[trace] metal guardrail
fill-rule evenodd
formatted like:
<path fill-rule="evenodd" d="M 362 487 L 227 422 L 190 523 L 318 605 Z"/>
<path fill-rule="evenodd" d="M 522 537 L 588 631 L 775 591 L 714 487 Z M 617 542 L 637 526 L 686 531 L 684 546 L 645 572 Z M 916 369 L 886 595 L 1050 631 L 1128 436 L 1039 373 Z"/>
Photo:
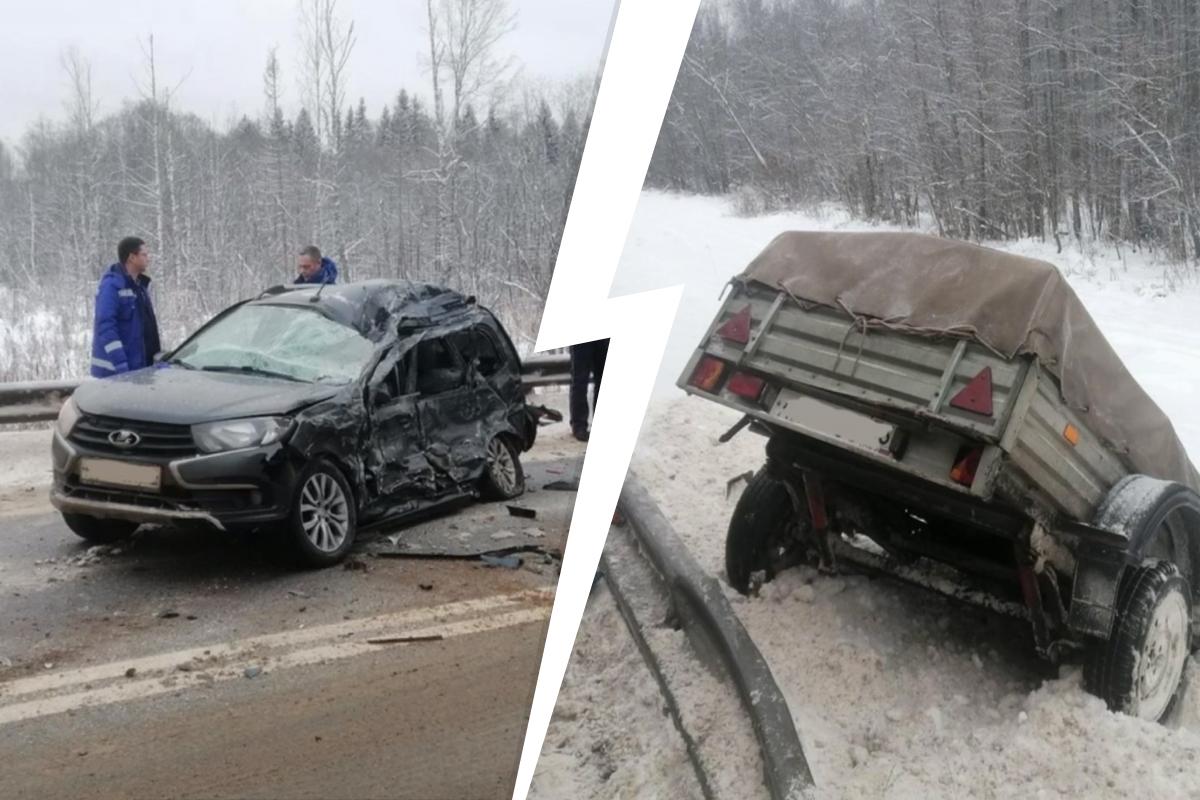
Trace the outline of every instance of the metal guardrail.
<path fill-rule="evenodd" d="M 767 790 L 773 800 L 810 800 L 818 794 L 799 736 L 782 690 L 778 686 L 765 659 L 737 617 L 719 584 L 700 567 L 644 486 L 630 472 L 621 491 L 618 503 L 648 559 L 661 576 L 672 597 L 677 615 L 685 626 L 694 624 L 704 631 L 734 682 L 758 739 L 762 756 Z"/>
<path fill-rule="evenodd" d="M 0 425 L 51 421 L 56 418 L 62 405 L 81 383 L 80 381 L 47 381 L 0 384 Z M 526 389 L 568 384 L 570 380 L 570 357 L 567 353 L 542 355 L 533 355 L 522 362 L 522 382 Z"/>

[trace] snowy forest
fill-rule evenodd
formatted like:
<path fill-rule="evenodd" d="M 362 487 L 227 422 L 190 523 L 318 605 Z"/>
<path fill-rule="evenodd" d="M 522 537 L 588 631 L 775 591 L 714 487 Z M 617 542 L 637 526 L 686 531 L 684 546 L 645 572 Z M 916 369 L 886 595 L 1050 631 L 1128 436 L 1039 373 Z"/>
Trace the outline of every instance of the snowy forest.
<path fill-rule="evenodd" d="M 298 249 L 313 243 L 338 262 L 343 281 L 387 277 L 439 282 L 476 296 L 500 315 L 519 346 L 530 344 L 536 329 L 582 144 L 595 75 L 536 90 L 506 80 L 519 66 L 497 54 L 497 44 L 518 24 L 503 0 L 426 0 L 427 86 L 398 87 L 394 102 L 376 110 L 353 98 L 355 23 L 339 14 L 336 0 L 302 0 L 297 9 L 304 55 L 295 75 L 287 75 L 275 51 L 263 52 L 263 105 L 221 130 L 175 104 L 172 80 L 155 66 L 153 38 L 142 38 L 145 65 L 137 96 L 112 113 L 100 115 L 91 88 L 91 66 L 75 49 L 63 52 L 64 92 L 69 114 L 31 127 L 14 150 L 0 146 L 0 369 L 0 382 L 84 375 L 97 277 L 116 259 L 115 244 L 124 235 L 141 235 L 151 251 L 155 299 L 167 346 L 228 304 L 294 278 Z M 297 85 L 304 100 L 297 113 L 286 113 L 280 97 Z"/>
<path fill-rule="evenodd" d="M 1200 3 L 1184 0 L 724 0 L 705 3 L 695 24 L 648 176 L 649 186 L 706 193 L 734 193 L 747 214 L 835 200 L 863 218 L 907 225 L 923 220 L 943 235 L 976 240 L 1043 239 L 1062 247 L 1066 237 L 1155 252 L 1194 271 L 1200 249 Z"/>

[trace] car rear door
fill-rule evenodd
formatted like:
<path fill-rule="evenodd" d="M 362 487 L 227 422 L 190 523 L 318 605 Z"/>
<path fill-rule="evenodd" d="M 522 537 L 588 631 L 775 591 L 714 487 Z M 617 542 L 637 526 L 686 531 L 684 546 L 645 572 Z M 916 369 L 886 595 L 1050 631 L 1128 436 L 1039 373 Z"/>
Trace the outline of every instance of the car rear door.
<path fill-rule="evenodd" d="M 434 468 L 438 493 L 443 493 L 472 480 L 482 473 L 488 434 L 481 422 L 484 406 L 477 386 L 467 380 L 467 369 L 457 351 L 447 340 L 446 335 L 428 335 L 415 346 L 415 372 L 418 414 L 425 443 L 424 455 Z"/>

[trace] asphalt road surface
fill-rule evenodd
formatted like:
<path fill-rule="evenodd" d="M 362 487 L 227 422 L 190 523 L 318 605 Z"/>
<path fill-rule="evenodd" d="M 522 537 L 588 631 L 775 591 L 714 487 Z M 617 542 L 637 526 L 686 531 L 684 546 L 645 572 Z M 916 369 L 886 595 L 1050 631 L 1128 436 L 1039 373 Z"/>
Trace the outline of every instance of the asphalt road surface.
<path fill-rule="evenodd" d="M 44 486 L 0 486 L 0 763 L 0 797 L 149 798 L 508 798 L 511 792 L 558 571 L 557 560 L 526 552 L 520 569 L 486 566 L 477 559 L 386 558 L 373 553 L 395 548 L 389 537 L 492 539 L 498 548 L 531 532 L 545 551 L 562 551 L 574 493 L 544 490 L 546 483 L 576 477 L 583 450 L 559 424 L 546 430 L 525 460 L 530 491 L 518 502 L 537 511 L 536 520 L 512 518 L 502 504 L 473 504 L 423 523 L 363 534 L 347 567 L 299 573 L 279 564 L 272 549 L 212 531 L 145 528 L 127 544 L 91 550 L 66 529 L 46 503 Z"/>

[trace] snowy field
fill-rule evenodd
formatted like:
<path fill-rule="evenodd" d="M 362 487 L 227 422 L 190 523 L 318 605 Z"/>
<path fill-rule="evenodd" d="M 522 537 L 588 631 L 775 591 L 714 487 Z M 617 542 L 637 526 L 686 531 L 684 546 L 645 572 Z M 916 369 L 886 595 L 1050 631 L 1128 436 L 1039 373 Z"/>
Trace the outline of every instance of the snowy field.
<path fill-rule="evenodd" d="M 1195 665 L 1182 709 L 1172 728 L 1113 714 L 1081 688 L 1078 670 L 1067 666 L 1058 674 L 1034 657 L 1027 625 L 892 581 L 850 576 L 827 578 L 797 568 L 766 587 L 761 598 L 747 600 L 729 590 L 736 611 L 764 653 L 787 696 L 822 795 L 833 798 L 1200 798 L 1200 692 Z M 685 397 L 672 385 L 717 308 L 720 290 L 776 233 L 788 229 L 876 229 L 832 212 L 822 216 L 783 214 L 751 219 L 733 217 L 721 199 L 682 197 L 645 192 L 614 285 L 613 295 L 687 281 L 683 304 L 633 464 L 705 568 L 722 576 L 724 535 L 737 495 L 725 499 L 726 480 L 762 464 L 764 439 L 745 433 L 717 449 L 716 437 L 738 419 L 731 410 Z M 1191 322 L 1200 305 L 1200 288 L 1191 283 L 1166 292 L 1166 269 L 1149 258 L 1107 252 L 1054 254 L 1054 245 L 1029 242 L 1008 249 L 1058 263 L 1131 371 L 1173 420 L 1195 460 L 1200 456 L 1200 424 L 1191 418 L 1190 392 L 1200 374 L 1200 333 Z"/>

